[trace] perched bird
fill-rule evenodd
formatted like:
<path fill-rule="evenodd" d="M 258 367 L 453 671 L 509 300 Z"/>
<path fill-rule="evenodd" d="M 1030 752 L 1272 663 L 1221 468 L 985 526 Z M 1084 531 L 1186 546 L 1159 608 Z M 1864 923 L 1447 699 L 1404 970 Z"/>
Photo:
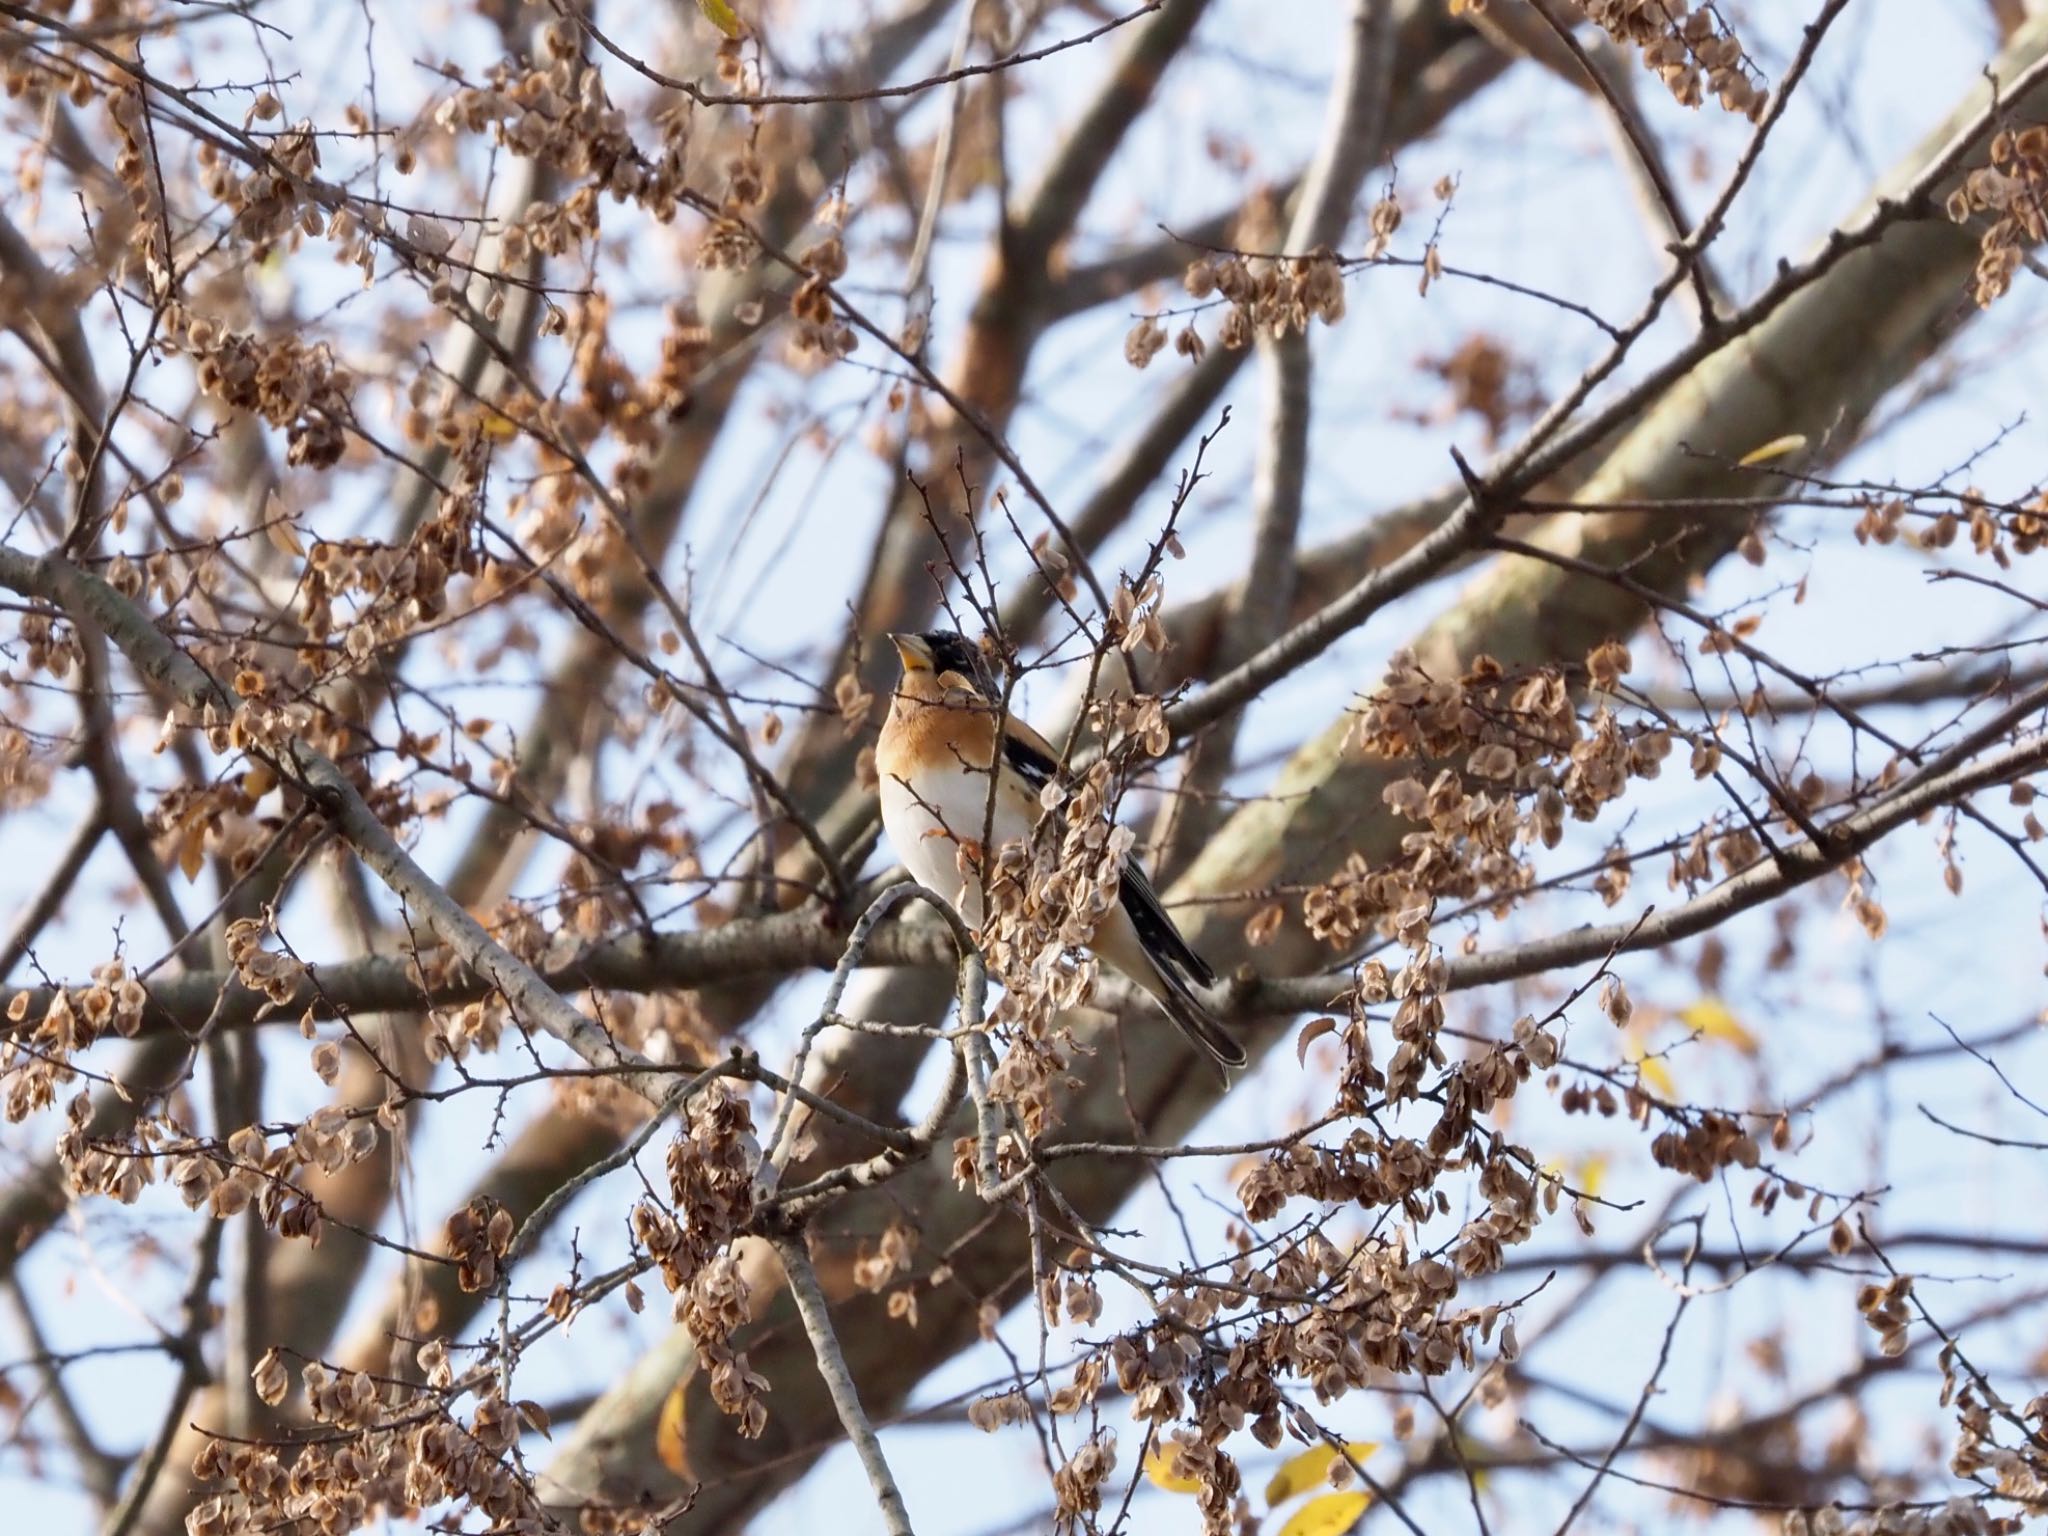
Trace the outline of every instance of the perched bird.
<path fill-rule="evenodd" d="M 904 669 L 878 744 L 876 760 L 883 825 L 895 850 L 917 883 L 952 905 L 969 928 L 979 931 L 983 918 L 980 885 L 960 873 L 957 851 L 961 843 L 998 847 L 1030 836 L 1041 814 L 1040 792 L 1058 773 L 1058 753 L 1028 725 L 1000 713 L 1001 688 L 977 647 L 956 632 L 891 635 Z M 1201 1003 L 1194 988 L 1212 986 L 1216 976 L 1175 927 L 1136 859 L 1124 861 L 1117 906 L 1102 918 L 1089 945 L 1097 955 L 1151 994 L 1171 1019 L 1223 1069 L 1245 1066 L 1245 1050 Z M 996 771 L 993 817 L 990 821 L 990 764 Z"/>

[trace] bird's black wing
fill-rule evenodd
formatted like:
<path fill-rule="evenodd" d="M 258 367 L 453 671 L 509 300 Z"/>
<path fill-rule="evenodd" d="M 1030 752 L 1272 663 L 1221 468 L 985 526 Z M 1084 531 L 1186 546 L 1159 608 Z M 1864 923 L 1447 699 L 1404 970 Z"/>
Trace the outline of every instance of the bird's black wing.
<path fill-rule="evenodd" d="M 1144 870 L 1134 857 L 1126 859 L 1121 874 L 1119 896 L 1148 954 L 1161 964 L 1171 964 L 1201 986 L 1213 986 L 1216 978 L 1209 964 L 1190 946 L 1169 917 Z M 1003 734 L 1004 761 L 1036 790 L 1040 790 L 1058 774 L 1058 760 L 1011 729 Z"/>
<path fill-rule="evenodd" d="M 1172 964 L 1201 986 L 1213 986 L 1217 978 L 1208 963 L 1191 947 L 1167 914 L 1149 879 L 1135 858 L 1127 858 L 1121 871 L 1120 898 L 1146 950 L 1156 961 Z"/>
<path fill-rule="evenodd" d="M 1013 720 L 1003 732 L 1002 748 L 1005 763 L 1029 783 L 1034 792 L 1041 790 L 1058 775 L 1058 763 L 1056 758 L 1019 733 Z"/>

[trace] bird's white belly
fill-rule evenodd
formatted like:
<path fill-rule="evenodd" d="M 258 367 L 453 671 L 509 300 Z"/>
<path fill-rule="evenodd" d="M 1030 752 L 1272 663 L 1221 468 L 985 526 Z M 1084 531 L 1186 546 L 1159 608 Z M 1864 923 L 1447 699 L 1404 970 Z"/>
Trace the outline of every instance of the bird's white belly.
<path fill-rule="evenodd" d="M 960 842 L 979 843 L 988 822 L 988 774 L 963 770 L 930 776 L 918 796 L 899 780 L 884 774 L 879 787 L 882 820 L 892 848 L 916 882 L 951 904 L 968 927 L 979 930 L 983 917 L 979 874 L 961 872 L 957 849 Z M 996 846 L 1028 836 L 1033 828 L 1010 807 L 999 802 L 990 840 Z"/>

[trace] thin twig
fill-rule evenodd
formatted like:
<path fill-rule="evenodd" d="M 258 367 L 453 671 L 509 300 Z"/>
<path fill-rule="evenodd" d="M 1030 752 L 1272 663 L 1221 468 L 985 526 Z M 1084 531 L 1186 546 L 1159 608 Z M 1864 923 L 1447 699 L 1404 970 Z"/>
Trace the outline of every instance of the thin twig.
<path fill-rule="evenodd" d="M 814 1358 L 848 1438 L 852 1442 L 866 1472 L 888 1536 L 913 1536 L 904 1501 L 882 1451 L 875 1431 L 861 1403 L 831 1321 L 828 1305 L 802 1238 L 799 1234 L 776 1238 L 775 1243 L 798 1312 L 810 1341 Z"/>

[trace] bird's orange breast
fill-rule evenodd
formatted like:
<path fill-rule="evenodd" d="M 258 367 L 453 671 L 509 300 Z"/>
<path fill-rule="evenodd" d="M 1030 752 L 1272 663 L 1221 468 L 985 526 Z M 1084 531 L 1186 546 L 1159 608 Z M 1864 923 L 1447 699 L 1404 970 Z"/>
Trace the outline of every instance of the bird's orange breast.
<path fill-rule="evenodd" d="M 989 707 L 971 696 L 948 690 L 930 673 L 915 673 L 901 678 L 877 746 L 876 767 L 881 776 L 912 781 L 920 772 L 986 770 L 994 757 L 996 719 Z"/>

